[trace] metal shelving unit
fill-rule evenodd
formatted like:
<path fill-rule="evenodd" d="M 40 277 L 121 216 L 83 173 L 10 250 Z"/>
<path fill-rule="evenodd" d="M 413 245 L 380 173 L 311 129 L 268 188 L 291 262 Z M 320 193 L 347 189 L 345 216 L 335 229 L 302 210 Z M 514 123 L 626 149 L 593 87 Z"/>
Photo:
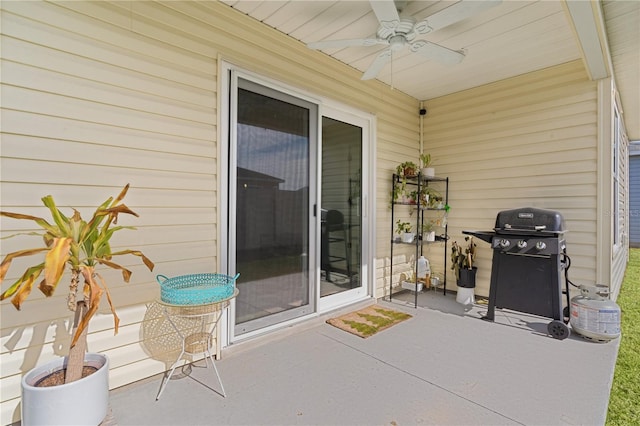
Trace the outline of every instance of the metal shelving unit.
<path fill-rule="evenodd" d="M 443 279 L 442 284 L 443 292 L 446 296 L 446 282 L 448 235 L 448 226 L 446 222 L 438 227 L 444 232 L 436 233 L 435 241 L 425 241 L 423 232 L 425 220 L 430 220 L 434 213 L 446 214 L 448 204 L 449 178 L 421 176 L 420 172 L 417 176 L 409 177 L 403 177 L 394 173 L 392 177 L 392 187 L 395 193 L 399 186 L 403 184 L 411 188 L 415 188 L 416 199 L 408 202 L 392 198 L 391 209 L 391 233 L 390 258 L 389 301 L 393 296 L 393 264 L 394 246 L 410 244 L 415 246 L 415 264 L 414 268 L 415 286 L 415 296 L 414 305 L 417 306 L 418 288 L 419 284 L 417 279 L 418 269 L 417 260 L 423 253 L 424 244 L 443 244 Z M 404 243 L 395 239 L 396 214 L 404 218 L 409 217 L 412 210 L 417 213 L 413 219 L 417 235 L 411 243 Z M 422 200 L 421 194 L 428 193 L 432 188 L 441 193 L 435 186 L 444 186 L 442 206 L 434 207 Z M 398 208 L 403 210 L 397 213 Z"/>

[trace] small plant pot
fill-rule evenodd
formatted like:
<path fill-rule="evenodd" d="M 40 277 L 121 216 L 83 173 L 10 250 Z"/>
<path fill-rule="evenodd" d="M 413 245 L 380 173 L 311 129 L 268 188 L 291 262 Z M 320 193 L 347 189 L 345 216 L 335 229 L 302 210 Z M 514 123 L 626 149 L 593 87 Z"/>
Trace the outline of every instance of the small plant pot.
<path fill-rule="evenodd" d="M 434 242 L 435 240 L 435 231 L 430 231 L 425 234 L 425 237 L 426 241 L 430 242 Z"/>
<path fill-rule="evenodd" d="M 421 171 L 422 176 L 427 177 L 435 177 L 435 168 L 431 167 L 425 167 L 427 168 L 422 168 Z"/>
<path fill-rule="evenodd" d="M 441 285 L 440 278 L 436 276 L 431 276 L 430 281 L 430 286 L 436 288 L 434 287 L 438 287 Z"/>
<path fill-rule="evenodd" d="M 402 242 L 405 243 L 412 243 L 414 239 L 415 235 L 414 233 L 403 233 L 401 237 Z"/>

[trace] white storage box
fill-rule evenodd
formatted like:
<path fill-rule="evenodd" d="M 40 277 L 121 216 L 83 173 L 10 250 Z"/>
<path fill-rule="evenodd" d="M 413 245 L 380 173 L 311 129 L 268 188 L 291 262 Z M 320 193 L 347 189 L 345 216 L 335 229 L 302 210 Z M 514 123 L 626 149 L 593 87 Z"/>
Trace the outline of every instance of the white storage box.
<path fill-rule="evenodd" d="M 407 289 L 412 291 L 416 291 L 416 283 L 412 282 L 404 281 L 402 281 L 401 285 L 403 289 Z M 418 292 L 422 291 L 423 287 L 423 283 L 419 282 L 417 285 L 417 290 Z"/>

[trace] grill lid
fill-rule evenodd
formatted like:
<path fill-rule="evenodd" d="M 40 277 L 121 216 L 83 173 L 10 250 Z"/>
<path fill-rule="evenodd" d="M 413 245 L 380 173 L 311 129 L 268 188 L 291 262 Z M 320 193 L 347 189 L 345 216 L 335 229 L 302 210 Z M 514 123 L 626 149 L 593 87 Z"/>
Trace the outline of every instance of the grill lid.
<path fill-rule="evenodd" d="M 529 207 L 515 209 L 502 211 L 497 214 L 494 231 L 499 234 L 535 235 L 544 234 L 558 235 L 566 232 L 564 220 L 563 216 L 557 211 L 547 210 Z"/>

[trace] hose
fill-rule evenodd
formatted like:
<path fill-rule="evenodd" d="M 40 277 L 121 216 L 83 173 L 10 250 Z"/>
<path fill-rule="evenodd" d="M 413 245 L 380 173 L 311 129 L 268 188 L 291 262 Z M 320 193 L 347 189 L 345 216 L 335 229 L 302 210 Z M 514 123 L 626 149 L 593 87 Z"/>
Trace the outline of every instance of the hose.
<path fill-rule="evenodd" d="M 568 273 L 568 271 L 571 265 L 571 260 L 569 256 L 567 255 L 566 250 L 566 246 L 563 250 L 562 257 L 563 255 L 562 263 L 566 264 L 565 265 L 565 279 L 567 283 L 571 284 L 574 288 L 579 288 L 579 285 L 574 284 L 569 278 Z"/>

